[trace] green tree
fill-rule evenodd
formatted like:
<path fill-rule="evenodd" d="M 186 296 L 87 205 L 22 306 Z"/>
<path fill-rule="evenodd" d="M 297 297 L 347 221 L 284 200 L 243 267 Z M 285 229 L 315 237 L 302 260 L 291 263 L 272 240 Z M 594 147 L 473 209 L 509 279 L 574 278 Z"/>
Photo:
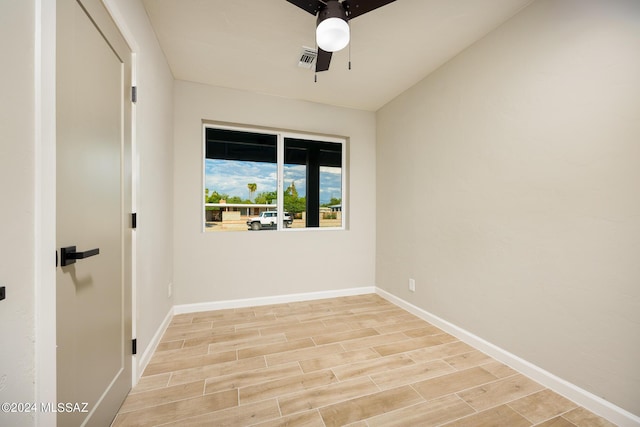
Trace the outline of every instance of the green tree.
<path fill-rule="evenodd" d="M 205 189 L 205 199 L 206 203 L 219 203 L 221 199 L 225 200 L 229 198 L 229 194 L 221 194 L 214 190 L 211 193 L 209 189 Z"/>
<path fill-rule="evenodd" d="M 251 202 L 250 200 L 246 199 L 242 199 L 241 197 L 237 196 L 233 196 L 226 199 L 226 202 L 230 204 L 250 204 Z"/>
<path fill-rule="evenodd" d="M 286 191 L 289 192 L 292 197 L 297 198 L 298 198 L 298 194 L 297 190 L 295 186 L 295 181 L 292 181 L 291 185 L 288 187 Z"/>
<path fill-rule="evenodd" d="M 292 213 L 298 213 L 306 211 L 306 197 L 301 197 L 303 198 L 298 197 L 298 193 L 295 187 L 295 182 L 292 182 L 290 186 L 286 190 L 284 193 L 284 207 L 285 211 Z"/>
<path fill-rule="evenodd" d="M 270 192 L 262 192 L 257 195 L 254 202 L 258 204 L 270 204 L 274 201 L 277 200 L 277 193 L 274 191 Z"/>
<path fill-rule="evenodd" d="M 255 183 L 248 183 L 247 186 L 249 190 L 249 199 L 253 199 L 254 197 L 254 195 L 257 189 L 257 184 Z"/>
<path fill-rule="evenodd" d="M 334 198 L 332 197 L 329 202 L 321 205 L 321 206 L 326 207 L 332 206 L 335 205 L 340 205 L 341 203 L 341 199 L 339 198 Z"/>

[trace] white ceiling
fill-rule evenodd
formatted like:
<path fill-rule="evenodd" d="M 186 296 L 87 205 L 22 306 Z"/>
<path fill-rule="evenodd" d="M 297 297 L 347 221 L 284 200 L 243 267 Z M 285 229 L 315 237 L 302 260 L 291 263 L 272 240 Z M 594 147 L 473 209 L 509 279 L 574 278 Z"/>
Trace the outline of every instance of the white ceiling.
<path fill-rule="evenodd" d="M 176 79 L 340 106 L 375 111 L 508 19 L 533 0 L 399 0 L 350 21 L 352 38 L 351 45 L 352 70 L 348 70 L 348 48 L 334 54 L 329 70 L 318 74 L 318 81 L 314 84 L 314 71 L 297 67 L 302 46 L 314 47 L 315 17 L 284 0 L 142 0 L 172 71 Z"/>

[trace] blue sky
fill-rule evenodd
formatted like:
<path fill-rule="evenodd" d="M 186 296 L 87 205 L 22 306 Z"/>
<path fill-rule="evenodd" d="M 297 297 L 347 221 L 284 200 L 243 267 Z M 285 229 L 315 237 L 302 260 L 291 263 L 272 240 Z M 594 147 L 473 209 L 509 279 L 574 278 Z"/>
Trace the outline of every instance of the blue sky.
<path fill-rule="evenodd" d="M 221 194 L 229 194 L 229 196 L 238 196 L 244 199 L 250 198 L 247 183 L 257 183 L 257 193 L 276 191 L 277 179 L 277 168 L 275 163 L 270 163 L 205 159 L 205 186 L 211 192 L 216 191 Z M 341 199 L 341 168 L 321 167 L 320 176 L 321 193 L 320 198 L 320 203 L 328 203 L 332 197 Z M 304 197 L 306 192 L 306 167 L 302 165 L 285 165 L 284 176 L 285 189 L 294 181 L 299 197 Z"/>

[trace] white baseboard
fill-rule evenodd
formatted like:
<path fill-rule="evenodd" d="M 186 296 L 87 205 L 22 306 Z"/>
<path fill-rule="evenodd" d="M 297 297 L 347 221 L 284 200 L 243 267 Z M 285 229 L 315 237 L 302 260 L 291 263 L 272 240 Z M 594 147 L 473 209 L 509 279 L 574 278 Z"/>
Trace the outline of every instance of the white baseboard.
<path fill-rule="evenodd" d="M 136 370 L 134 376 L 134 386 L 137 384 L 142 375 L 142 374 L 149 363 L 163 335 L 171 322 L 174 312 L 174 307 L 169 309 L 169 310 L 165 318 L 158 328 L 156 332 L 142 354 L 133 357 L 137 359 Z"/>
<path fill-rule="evenodd" d="M 329 298 L 342 297 L 375 293 L 375 287 L 372 286 L 368 287 L 363 287 L 344 289 L 314 292 L 272 296 L 242 299 L 230 300 L 178 305 L 174 306 L 174 313 L 179 314 L 218 310 L 224 309 L 249 307 L 293 302 L 308 301 Z"/>
<path fill-rule="evenodd" d="M 428 322 L 468 344 L 536 381 L 541 384 L 596 414 L 605 418 L 621 427 L 640 427 L 640 417 L 633 414 L 579 387 L 515 355 L 447 321 L 379 288 L 375 288 L 375 292 L 383 298 Z"/>

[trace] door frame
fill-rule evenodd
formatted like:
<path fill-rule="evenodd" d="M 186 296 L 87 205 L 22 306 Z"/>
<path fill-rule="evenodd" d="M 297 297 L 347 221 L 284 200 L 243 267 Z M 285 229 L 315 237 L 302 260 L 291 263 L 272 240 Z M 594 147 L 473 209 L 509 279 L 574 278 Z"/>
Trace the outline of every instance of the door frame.
<path fill-rule="evenodd" d="M 34 93 L 34 167 L 35 171 L 34 194 L 35 205 L 34 220 L 34 256 L 35 308 L 34 333 L 35 403 L 57 403 L 56 316 L 56 271 L 55 260 L 56 242 L 56 40 L 56 16 L 57 0 L 33 0 L 34 20 Z M 131 53 L 132 84 L 135 85 L 136 58 L 133 37 L 126 29 L 123 18 L 111 0 L 101 0 L 129 46 Z M 136 314 L 135 233 L 132 233 L 132 242 L 128 256 L 130 265 L 132 325 L 132 337 L 136 337 Z M 37 412 L 35 416 L 35 426 L 56 426 L 56 412 Z M 132 104 L 130 129 L 131 160 L 137 158 L 135 127 L 135 104 Z M 138 182 L 138 169 L 134 161 L 130 167 L 131 172 L 130 187 L 132 209 L 137 205 L 134 182 Z M 137 363 L 135 354 L 132 358 L 132 387 L 135 383 Z"/>
<path fill-rule="evenodd" d="M 56 357 L 56 274 L 55 259 L 56 237 L 56 6 L 56 1 L 34 0 L 35 23 L 34 46 L 34 119 L 35 137 L 34 158 L 36 175 L 34 197 L 36 202 L 35 219 L 35 314 L 35 402 L 57 402 L 56 395 L 57 382 L 56 377 L 57 362 Z M 35 426 L 56 426 L 56 413 L 38 411 L 35 415 Z"/>

